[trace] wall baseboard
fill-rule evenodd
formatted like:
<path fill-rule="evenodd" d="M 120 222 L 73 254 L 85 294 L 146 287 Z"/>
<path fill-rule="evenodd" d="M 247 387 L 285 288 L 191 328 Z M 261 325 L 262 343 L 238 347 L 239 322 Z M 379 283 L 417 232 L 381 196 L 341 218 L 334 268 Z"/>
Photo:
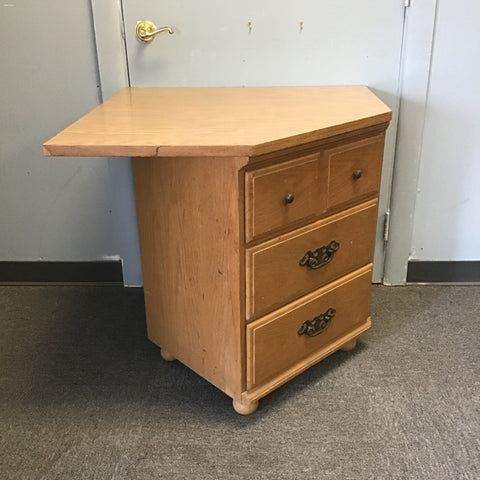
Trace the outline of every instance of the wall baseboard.
<path fill-rule="evenodd" d="M 21 262 L 11 261 L 0 261 L 0 284 L 54 284 L 63 285 L 86 284 L 115 285 L 123 285 L 123 276 L 122 265 L 120 261 L 92 261 L 80 262 L 34 261 Z M 407 283 L 455 283 L 466 284 L 480 283 L 480 261 L 410 261 L 408 265 Z"/>
<path fill-rule="evenodd" d="M 63 261 L 28 261 L 24 262 L 8 261 L 0 261 L 0 283 L 5 285 L 20 284 L 30 285 L 35 284 L 51 284 L 64 285 L 87 284 L 114 285 L 123 285 L 123 278 L 122 265 L 120 261 L 89 261 L 83 262 Z"/>
<path fill-rule="evenodd" d="M 480 261 L 410 261 L 408 264 L 407 283 L 442 283 L 475 284 L 480 283 Z"/>

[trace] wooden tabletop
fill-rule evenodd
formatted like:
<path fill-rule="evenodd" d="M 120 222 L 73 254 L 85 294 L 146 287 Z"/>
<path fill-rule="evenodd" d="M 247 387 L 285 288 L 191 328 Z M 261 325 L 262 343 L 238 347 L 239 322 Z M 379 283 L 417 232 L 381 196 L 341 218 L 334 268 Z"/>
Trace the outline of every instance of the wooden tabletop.
<path fill-rule="evenodd" d="M 246 156 L 266 153 L 365 127 L 387 122 L 391 119 L 391 110 L 376 97 L 368 88 L 361 86 L 343 86 L 339 87 L 274 87 L 220 88 L 126 88 L 51 139 L 44 144 L 44 155 L 61 156 L 205 156 Z"/>

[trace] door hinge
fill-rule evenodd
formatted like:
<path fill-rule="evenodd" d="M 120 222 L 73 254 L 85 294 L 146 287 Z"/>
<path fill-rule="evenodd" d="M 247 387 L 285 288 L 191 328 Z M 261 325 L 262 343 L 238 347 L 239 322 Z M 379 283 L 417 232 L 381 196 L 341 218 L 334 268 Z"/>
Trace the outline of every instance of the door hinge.
<path fill-rule="evenodd" d="M 411 1 L 412 0 L 405 0 L 404 3 L 405 8 L 406 8 L 410 7 Z"/>
<path fill-rule="evenodd" d="M 391 211 L 387 210 L 384 217 L 383 237 L 384 241 L 388 243 L 389 233 L 390 213 L 390 212 Z"/>

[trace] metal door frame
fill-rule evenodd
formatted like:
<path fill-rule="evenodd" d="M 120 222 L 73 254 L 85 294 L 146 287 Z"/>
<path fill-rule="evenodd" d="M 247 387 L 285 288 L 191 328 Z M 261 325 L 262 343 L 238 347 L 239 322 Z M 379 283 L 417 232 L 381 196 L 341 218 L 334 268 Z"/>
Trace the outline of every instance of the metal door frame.
<path fill-rule="evenodd" d="M 101 90 L 103 101 L 107 99 L 122 89 L 129 86 L 129 77 L 124 32 L 124 26 L 122 0 L 90 0 L 91 4 L 94 31 L 97 53 L 97 57 Z"/>
<path fill-rule="evenodd" d="M 389 236 L 385 257 L 383 283 L 387 285 L 405 285 L 413 234 L 415 203 L 416 199 L 428 92 L 438 0 L 405 0 L 406 9 L 406 18 L 399 90 L 400 104 L 393 177 L 391 192 Z"/>

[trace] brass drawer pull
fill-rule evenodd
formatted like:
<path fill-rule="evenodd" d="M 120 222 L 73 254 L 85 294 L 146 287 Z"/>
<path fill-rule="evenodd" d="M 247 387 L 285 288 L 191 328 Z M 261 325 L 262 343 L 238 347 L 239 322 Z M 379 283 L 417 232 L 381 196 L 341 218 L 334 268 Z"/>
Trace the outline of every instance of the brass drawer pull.
<path fill-rule="evenodd" d="M 292 193 L 288 193 L 285 197 L 285 201 L 287 204 L 291 204 L 294 200 L 294 195 Z"/>
<path fill-rule="evenodd" d="M 330 307 L 326 312 L 317 316 L 310 320 L 305 321 L 301 326 L 298 331 L 298 335 L 304 334 L 310 337 L 313 337 L 318 335 L 327 329 L 336 313 L 336 310 Z"/>
<path fill-rule="evenodd" d="M 353 178 L 356 180 L 360 179 L 360 178 L 362 175 L 362 170 L 355 170 L 353 173 Z"/>
<path fill-rule="evenodd" d="M 312 269 L 317 269 L 322 267 L 328 264 L 332 259 L 336 251 L 339 249 L 340 245 L 337 241 L 333 240 L 329 244 L 318 248 L 314 251 L 307 251 L 303 256 L 299 262 L 300 266 L 306 266 Z"/>

